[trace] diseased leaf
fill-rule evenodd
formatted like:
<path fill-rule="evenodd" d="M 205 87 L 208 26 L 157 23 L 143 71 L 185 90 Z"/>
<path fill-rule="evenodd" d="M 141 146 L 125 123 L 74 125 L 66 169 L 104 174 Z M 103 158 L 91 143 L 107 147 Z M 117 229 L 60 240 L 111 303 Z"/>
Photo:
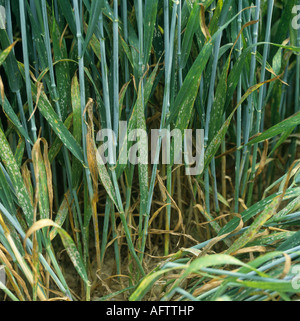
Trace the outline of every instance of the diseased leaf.
<path fill-rule="evenodd" d="M 18 202 L 24 213 L 28 226 L 31 226 L 33 222 L 33 208 L 30 199 L 20 172 L 20 169 L 16 161 L 6 138 L 3 132 L 0 127 L 0 157 L 5 166 L 8 173 L 12 182 L 16 195 Z"/>

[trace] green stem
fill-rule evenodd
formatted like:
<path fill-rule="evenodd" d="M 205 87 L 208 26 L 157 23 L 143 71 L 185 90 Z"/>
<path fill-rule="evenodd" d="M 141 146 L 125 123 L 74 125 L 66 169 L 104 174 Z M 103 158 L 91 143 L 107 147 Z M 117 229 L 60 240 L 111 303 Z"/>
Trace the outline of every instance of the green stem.
<path fill-rule="evenodd" d="M 115 135 L 116 139 L 118 136 L 119 114 L 119 52 L 118 48 L 119 44 L 118 37 L 119 37 L 118 32 L 118 0 L 114 0 L 113 5 L 114 3 L 114 10 L 113 31 L 113 128 Z"/>
<path fill-rule="evenodd" d="M 165 46 L 169 46 L 168 53 L 168 58 L 166 58 L 168 62 L 166 66 L 167 73 L 166 74 L 164 95 L 162 111 L 160 126 L 160 129 L 164 129 L 165 125 L 167 114 L 169 110 L 169 104 L 171 76 L 172 62 L 174 46 L 175 29 L 176 19 L 176 15 L 178 3 L 174 1 L 173 7 L 171 27 L 171 31 L 169 43 Z M 162 139 L 160 135 L 157 141 L 153 167 L 152 172 L 150 184 L 147 204 L 146 215 L 144 223 L 144 231 L 142 241 L 141 255 L 140 258 L 142 262 L 144 253 L 147 235 L 148 235 L 148 225 L 151 208 L 154 189 L 154 185 L 156 180 L 156 174 L 159 157 L 161 146 Z"/>
<path fill-rule="evenodd" d="M 251 204 L 252 200 L 253 191 L 255 174 L 255 170 L 257 158 L 258 144 L 259 143 L 255 143 L 253 149 L 252 167 L 250 177 L 250 183 L 248 192 L 247 205 L 248 206 Z M 255 125 L 255 130 L 254 134 L 258 133 L 260 128 L 262 109 L 263 98 L 265 85 L 263 85 L 260 89 L 259 93 L 259 97 L 257 111 L 257 117 Z M 268 9 L 267 24 L 266 29 L 265 42 L 270 42 L 271 25 L 274 0 L 270 0 L 268 3 Z M 269 44 L 265 44 L 263 52 L 263 59 L 261 73 L 260 82 L 263 82 L 265 79 L 266 68 L 268 52 L 269 48 Z"/>
<path fill-rule="evenodd" d="M 110 105 L 108 83 L 108 76 L 106 60 L 105 46 L 103 24 L 103 13 L 101 12 L 99 16 L 100 45 L 101 63 L 101 68 L 103 77 L 102 81 L 103 85 L 103 90 L 104 104 L 106 112 L 106 116 L 107 128 L 110 129 L 112 128 L 111 119 Z M 116 173 L 114 167 L 110 164 L 110 170 L 114 188 L 117 197 L 117 201 L 118 209 L 124 230 L 128 246 L 129 249 L 137 265 L 140 272 L 144 275 L 144 271 L 135 251 L 131 238 L 130 232 L 127 223 L 123 208 L 121 197 L 117 180 Z M 109 149 L 108 154 L 113 155 L 112 145 L 109 145 Z M 109 160 L 109 164 L 113 163 L 112 160 Z"/>
<path fill-rule="evenodd" d="M 249 161 L 249 149 L 247 145 L 250 135 L 250 131 L 252 127 L 253 117 L 253 94 L 249 95 L 247 108 L 245 117 L 244 145 L 240 169 L 240 178 L 241 194 L 243 194 L 245 190 L 246 186 L 247 176 L 247 172 Z M 249 85 L 252 86 L 254 85 L 255 76 L 256 60 L 256 56 L 257 46 L 254 46 L 251 58 L 250 69 L 250 76 Z M 258 27 L 259 23 L 257 22 L 253 28 L 253 32 L 252 43 L 255 44 L 258 42 Z M 256 0 L 256 4 L 255 15 L 254 20 L 259 20 L 260 8 L 260 0 Z"/>
<path fill-rule="evenodd" d="M 240 170 L 241 150 L 237 149 L 236 154 L 236 163 L 235 174 L 236 172 L 235 181 L 235 190 L 234 209 L 235 213 L 239 213 L 239 198 L 240 176 Z M 241 147 L 241 122 L 242 124 L 241 110 L 242 106 L 238 106 L 240 107 L 237 110 L 237 126 L 236 135 L 237 139 L 236 140 L 237 148 Z M 237 99 L 238 103 L 241 99 L 242 95 L 242 80 L 241 76 L 240 76 L 237 89 Z M 241 35 L 238 41 L 238 56 L 239 58 L 241 54 L 242 44 L 242 37 Z M 242 24 L 242 15 L 240 14 L 238 20 L 238 29 L 241 30 Z M 242 0 L 239 0 L 238 9 L 239 13 L 242 9 Z"/>
<path fill-rule="evenodd" d="M 29 110 L 31 116 L 32 116 L 30 120 L 31 126 L 31 130 L 34 143 L 37 139 L 37 129 L 35 121 L 35 117 L 33 113 L 33 102 L 31 88 L 30 74 L 29 65 L 28 46 L 27 39 L 26 20 L 25 13 L 25 5 L 24 0 L 19 0 L 20 14 L 21 25 L 22 43 L 22 49 L 24 62 L 25 78 L 26 91 L 27 95 Z"/>

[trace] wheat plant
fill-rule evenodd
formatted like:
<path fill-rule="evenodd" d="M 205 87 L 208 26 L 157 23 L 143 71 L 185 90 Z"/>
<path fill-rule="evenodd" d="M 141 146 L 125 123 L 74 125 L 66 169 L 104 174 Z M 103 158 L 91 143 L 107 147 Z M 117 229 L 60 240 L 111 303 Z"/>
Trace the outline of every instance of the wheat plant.
<path fill-rule="evenodd" d="M 299 300 L 300 214 L 300 161 L 299 144 L 300 104 L 300 49 L 299 0 L 194 0 L 1 0 L 0 56 L 0 268 L 6 272 L 0 281 L 0 300 L 17 301 L 64 300 L 68 301 L 143 300 L 244 301 Z M 163 137 L 157 137 L 153 162 L 122 162 L 120 158 L 135 146 L 137 159 L 150 158 L 152 143 L 142 154 L 141 137 L 129 140 L 130 132 L 137 129 L 150 135 L 151 130 L 193 130 L 193 147 L 196 147 L 196 129 L 203 131 L 203 169 L 197 175 L 187 175 L 188 161 L 178 165 L 173 158 L 178 148 L 172 135 L 167 165 L 162 161 Z M 99 160 L 99 146 L 106 143 L 107 162 Z M 105 139 L 98 133 L 105 129 L 110 133 Z M 186 141 L 182 134 L 181 146 Z"/>

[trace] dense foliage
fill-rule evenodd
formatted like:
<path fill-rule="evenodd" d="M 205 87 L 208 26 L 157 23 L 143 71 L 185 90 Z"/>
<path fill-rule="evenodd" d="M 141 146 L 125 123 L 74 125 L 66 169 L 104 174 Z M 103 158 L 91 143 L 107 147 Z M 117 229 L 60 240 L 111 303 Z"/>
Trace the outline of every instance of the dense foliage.
<path fill-rule="evenodd" d="M 176 1 L 140 0 L 0 0 L 6 15 L 5 28 L 0 30 L 0 225 L 0 263 L 6 274 L 6 282 L 0 282 L 0 297 L 5 300 L 192 300 L 296 300 L 299 287 L 300 236 L 299 232 L 300 176 L 299 144 L 300 104 L 300 28 L 297 13 L 299 0 L 217 0 L 180 0 Z M 169 164 L 123 164 L 119 160 L 114 164 L 102 164 L 96 154 L 100 143 L 96 136 L 100 129 L 112 129 L 116 135 L 117 159 L 122 150 L 121 141 L 131 129 L 142 129 L 150 133 L 151 129 L 204 129 L 204 170 L 200 175 L 186 176 L 185 165 Z M 127 133 L 120 130 L 119 121 L 127 121 Z M 171 144 L 171 157 L 175 149 Z"/>

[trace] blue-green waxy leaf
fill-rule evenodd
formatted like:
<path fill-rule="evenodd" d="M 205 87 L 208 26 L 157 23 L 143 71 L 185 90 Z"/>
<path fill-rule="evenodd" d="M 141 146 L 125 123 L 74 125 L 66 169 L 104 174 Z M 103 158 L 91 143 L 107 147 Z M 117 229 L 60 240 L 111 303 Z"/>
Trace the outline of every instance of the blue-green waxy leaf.
<path fill-rule="evenodd" d="M 258 136 L 252 139 L 248 144 L 248 145 L 252 145 L 259 142 L 272 138 L 282 133 L 289 131 L 294 128 L 298 125 L 300 124 L 300 111 L 292 116 L 275 125 L 268 129 Z"/>
<path fill-rule="evenodd" d="M 84 55 L 84 53 L 91 39 L 94 32 L 97 27 L 98 22 L 100 13 L 103 8 L 104 5 L 102 0 L 97 0 L 99 1 L 92 1 L 91 5 L 90 16 L 88 27 L 82 51 Z"/>
<path fill-rule="evenodd" d="M 53 24 L 51 32 L 52 33 L 53 50 L 55 61 L 59 63 L 54 64 L 55 66 L 55 71 L 57 83 L 57 91 L 59 99 L 59 104 L 61 116 L 63 121 L 67 118 L 69 111 L 71 103 L 71 84 L 70 69 L 69 62 L 63 59 L 68 58 L 66 43 L 64 38 L 61 38 L 61 34 L 55 19 L 53 19 Z"/>
<path fill-rule="evenodd" d="M 47 68 L 48 68 L 47 55 L 45 44 L 42 37 L 43 33 L 43 31 L 40 26 L 36 21 L 33 16 L 31 12 L 31 10 L 29 10 L 29 5 L 30 4 L 26 3 L 28 10 L 28 15 L 32 28 L 32 37 L 34 41 L 38 55 L 39 59 L 39 63 L 41 67 L 43 70 Z M 44 77 L 45 82 L 49 82 L 49 76 L 47 73 Z"/>
<path fill-rule="evenodd" d="M 249 88 L 235 107 L 231 113 L 223 124 L 218 132 L 212 140 L 206 150 L 204 164 L 204 168 L 206 168 L 210 163 L 220 146 L 222 141 L 224 138 L 228 129 L 233 116 L 238 107 L 245 101 L 247 97 L 259 88 L 264 84 L 268 82 L 274 81 L 276 78 L 269 80 L 255 85 Z"/>
<path fill-rule="evenodd" d="M 253 217 L 258 214 L 275 199 L 275 197 L 279 195 L 279 193 L 275 193 L 256 203 L 243 212 L 242 212 L 241 216 L 244 223 L 245 223 Z M 231 232 L 235 230 L 240 222 L 240 218 L 236 217 L 232 219 L 219 231 L 218 236 L 223 235 Z M 287 191 L 283 199 L 284 200 L 285 200 L 299 196 L 300 190 L 300 188 L 294 188 L 292 189 Z"/>
<path fill-rule="evenodd" d="M 176 128 L 183 129 L 187 128 L 187 125 L 190 119 L 193 107 L 196 97 L 200 83 L 201 75 L 211 54 L 213 46 L 212 40 L 210 40 L 203 48 L 194 63 L 185 79 L 181 88 L 176 98 L 174 103 L 174 107 L 171 112 L 168 120 L 167 125 L 176 120 Z"/>
<path fill-rule="evenodd" d="M 295 5 L 296 0 L 284 0 L 283 3 L 283 12 L 282 12 L 278 27 L 277 28 L 276 33 L 274 36 L 274 40 L 275 38 L 277 43 L 282 43 L 286 38 L 286 36 L 289 30 L 291 21 L 293 16 L 293 8 Z M 271 58 L 275 53 L 275 49 L 277 48 L 271 48 Z"/>
<path fill-rule="evenodd" d="M 17 130 L 32 146 L 33 144 L 28 134 L 25 130 L 20 121 L 18 117 L 15 113 L 8 100 L 7 101 L 7 97 L 4 97 L 4 102 L 0 97 L 0 103 L 2 106 L 5 113 Z M 3 101 L 3 106 L 2 104 Z"/>
<path fill-rule="evenodd" d="M 276 212 L 282 200 L 283 195 L 278 195 L 273 199 L 271 203 L 266 206 L 261 214 L 258 216 L 256 218 L 249 228 L 238 238 L 226 252 L 226 253 L 230 254 L 235 252 L 244 246 L 253 239 L 256 234 L 257 234 L 259 230 Z"/>
<path fill-rule="evenodd" d="M 300 245 L 300 230 L 293 235 L 291 236 L 286 240 L 278 246 L 276 250 L 281 251 L 285 251 L 291 248 L 293 248 Z"/>
<path fill-rule="evenodd" d="M 238 281 L 239 284 L 256 289 L 258 289 L 274 291 L 281 293 L 282 292 L 293 293 L 297 293 L 300 291 L 294 286 L 293 288 L 292 282 L 289 280 L 277 280 L 273 282 L 268 281 L 262 282 L 264 281 Z"/>
<path fill-rule="evenodd" d="M 38 98 L 38 90 L 35 85 L 31 84 L 33 100 L 37 102 L 37 106 L 41 113 L 47 121 L 53 130 L 63 143 L 76 158 L 83 164 L 84 164 L 83 152 L 81 147 L 67 128 L 57 115 L 47 97 L 45 93 L 41 92 Z M 23 71 L 23 66 L 20 64 L 19 66 L 21 71 Z"/>
<path fill-rule="evenodd" d="M 128 27 L 128 36 L 129 46 L 131 50 L 132 62 L 134 71 L 138 76 L 139 68 L 139 56 L 138 51 L 139 53 L 138 47 L 139 49 L 139 43 L 138 38 L 133 28 L 129 22 Z M 131 62 L 130 58 L 129 61 Z"/>
<path fill-rule="evenodd" d="M 169 117 L 167 121 L 166 126 L 174 122 L 176 128 L 183 130 L 187 128 L 190 119 L 194 104 L 198 91 L 203 70 L 204 70 L 212 52 L 214 42 L 219 35 L 238 15 L 236 15 L 222 26 L 203 47 L 201 51 L 190 69 L 175 100 L 174 105 L 172 109 Z"/>
<path fill-rule="evenodd" d="M 165 274 L 175 269 L 184 270 L 180 276 L 172 287 L 176 287 L 177 284 L 180 284 L 181 281 L 190 274 L 199 271 L 203 268 L 211 266 L 215 266 L 225 264 L 235 265 L 242 266 L 248 266 L 236 258 L 227 255 L 221 254 L 217 254 L 215 255 L 210 255 L 199 258 L 193 261 L 190 265 L 184 264 L 179 264 L 173 267 L 168 267 L 168 263 L 164 269 L 163 269 L 150 274 L 144 278 L 129 299 L 131 301 L 138 301 L 142 299 L 148 291 L 152 288 L 154 283 L 161 277 Z"/>
<path fill-rule="evenodd" d="M 127 136 L 133 129 L 140 128 L 139 123 L 137 123 L 137 120 L 136 115 L 139 114 L 141 118 L 141 116 L 142 109 L 145 104 L 147 104 L 150 97 L 153 86 L 157 72 L 158 71 L 159 63 L 158 62 L 154 69 L 151 73 L 145 84 L 144 91 L 144 102 L 142 102 L 142 98 L 141 89 L 140 91 L 139 89 L 137 100 L 135 104 L 133 109 L 132 114 L 128 122 L 127 132 Z M 118 158 L 117 162 L 116 171 L 117 177 L 121 177 L 120 176 L 123 172 L 126 166 L 126 164 L 121 164 Z M 129 141 L 127 147 L 129 149 L 131 145 Z M 144 121 L 143 122 L 143 126 L 145 126 Z M 123 147 L 121 147 L 121 152 L 123 149 Z M 139 88 L 140 89 L 140 85 Z"/>
<path fill-rule="evenodd" d="M 195 3 L 190 14 L 188 22 L 184 33 L 181 51 L 181 55 L 179 63 L 179 68 L 184 68 L 190 55 L 191 48 L 194 34 L 199 27 L 199 19 L 200 7 L 199 5 Z"/>
<path fill-rule="evenodd" d="M 150 1 L 146 1 L 145 4 L 144 28 L 144 65 L 148 64 L 149 57 L 151 50 L 155 25 L 157 13 L 157 8 L 158 0 L 154 0 Z"/>
<path fill-rule="evenodd" d="M 71 5 L 71 1 L 58 1 L 59 6 L 61 11 L 65 18 L 73 34 L 76 35 L 76 31 L 75 20 L 73 10 Z"/>
<path fill-rule="evenodd" d="M 31 82 L 31 88 L 33 100 L 37 103 L 37 106 L 41 113 L 59 138 L 71 153 L 84 165 L 84 161 L 83 152 L 81 147 L 74 137 L 66 127 L 57 114 L 54 110 L 45 93 L 45 92 L 41 91 L 38 97 L 38 90 L 36 86 Z M 24 66 L 19 62 L 19 66 L 21 73 L 24 72 Z"/>
<path fill-rule="evenodd" d="M 64 144 L 77 159 L 83 164 L 84 164 L 83 152 L 81 147 L 75 139 L 74 137 L 65 126 L 63 122 L 59 118 L 52 107 L 45 94 L 46 93 L 41 93 L 38 103 L 38 107 L 40 111 L 51 127 L 56 134 Z M 37 98 L 36 87 L 32 86 L 33 99 L 36 100 Z"/>
<path fill-rule="evenodd" d="M 227 75 L 228 69 L 227 67 L 228 63 L 226 63 L 223 69 L 217 88 L 214 101 L 212 106 L 212 110 L 211 112 L 214 116 L 210 121 L 208 142 L 209 140 L 209 143 L 216 134 L 219 128 L 221 127 L 222 117 L 226 100 L 227 84 Z"/>

